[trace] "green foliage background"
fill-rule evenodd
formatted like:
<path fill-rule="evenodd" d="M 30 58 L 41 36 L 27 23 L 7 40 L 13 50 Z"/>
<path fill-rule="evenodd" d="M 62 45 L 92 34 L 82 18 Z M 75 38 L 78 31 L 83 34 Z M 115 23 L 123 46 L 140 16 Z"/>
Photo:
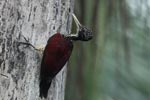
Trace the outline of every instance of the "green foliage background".
<path fill-rule="evenodd" d="M 71 57 L 69 63 L 68 69 L 68 73 L 66 87 L 66 93 L 65 100 L 150 100 L 150 44 L 149 46 L 150 40 L 150 0 L 76 0 L 75 5 L 75 12 L 82 24 L 92 29 L 94 34 L 92 41 L 86 42 L 78 42 L 74 43 L 74 49 Z"/>

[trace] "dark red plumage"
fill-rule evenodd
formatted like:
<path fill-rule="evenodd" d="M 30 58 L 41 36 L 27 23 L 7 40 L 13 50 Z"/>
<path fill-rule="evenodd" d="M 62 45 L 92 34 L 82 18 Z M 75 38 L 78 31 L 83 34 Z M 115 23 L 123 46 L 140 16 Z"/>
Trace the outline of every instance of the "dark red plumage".
<path fill-rule="evenodd" d="M 54 34 L 50 39 L 49 39 L 44 51 L 43 57 L 41 65 L 40 80 L 40 95 L 41 99 L 42 97 L 46 98 L 47 96 L 48 90 L 50 87 L 52 80 L 56 75 L 62 68 L 69 59 L 70 56 L 73 48 L 73 45 L 72 40 L 71 40 L 63 35 L 59 33 Z"/>

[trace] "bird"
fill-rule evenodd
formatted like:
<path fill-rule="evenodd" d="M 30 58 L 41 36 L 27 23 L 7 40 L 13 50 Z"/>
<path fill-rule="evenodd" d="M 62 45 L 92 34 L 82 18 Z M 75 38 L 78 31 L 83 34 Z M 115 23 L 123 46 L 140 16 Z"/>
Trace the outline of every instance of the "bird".
<path fill-rule="evenodd" d="M 43 53 L 43 56 L 41 64 L 40 75 L 40 82 L 39 87 L 40 91 L 39 96 L 41 98 L 47 98 L 49 88 L 50 88 L 52 81 L 55 77 L 58 74 L 69 59 L 71 55 L 73 48 L 73 41 L 88 41 L 92 39 L 93 35 L 91 30 L 80 24 L 80 23 L 75 15 L 76 14 L 72 14 L 74 20 L 76 24 L 77 28 L 76 34 L 62 34 L 59 32 L 58 32 L 49 38 Z"/>

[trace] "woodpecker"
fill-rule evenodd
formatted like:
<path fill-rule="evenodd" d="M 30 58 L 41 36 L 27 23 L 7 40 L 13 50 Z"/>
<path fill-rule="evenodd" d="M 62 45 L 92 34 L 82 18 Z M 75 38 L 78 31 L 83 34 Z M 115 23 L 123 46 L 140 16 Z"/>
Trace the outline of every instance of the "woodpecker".
<path fill-rule="evenodd" d="M 51 85 L 51 83 L 53 79 L 63 67 L 69 59 L 70 56 L 73 48 L 73 41 L 79 41 L 77 40 L 83 41 L 87 41 L 92 39 L 93 35 L 92 36 L 92 31 L 87 28 L 84 26 L 80 24 L 80 23 L 74 14 L 72 14 L 72 15 L 77 27 L 77 31 L 76 34 L 71 34 L 65 35 L 58 33 L 55 34 L 51 37 L 49 39 L 46 46 L 44 51 L 42 60 L 41 64 L 40 75 L 40 83 L 39 87 L 40 91 L 40 95 L 38 95 L 42 98 L 47 98 L 48 91 Z"/>

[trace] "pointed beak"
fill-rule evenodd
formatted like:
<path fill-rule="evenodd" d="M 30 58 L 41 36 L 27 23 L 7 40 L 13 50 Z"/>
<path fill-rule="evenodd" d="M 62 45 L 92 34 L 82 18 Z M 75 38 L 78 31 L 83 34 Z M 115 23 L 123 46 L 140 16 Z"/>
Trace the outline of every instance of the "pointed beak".
<path fill-rule="evenodd" d="M 81 24 L 73 12 L 72 14 L 73 18 L 75 22 L 78 29 L 79 31 L 79 29 L 82 25 Z"/>

